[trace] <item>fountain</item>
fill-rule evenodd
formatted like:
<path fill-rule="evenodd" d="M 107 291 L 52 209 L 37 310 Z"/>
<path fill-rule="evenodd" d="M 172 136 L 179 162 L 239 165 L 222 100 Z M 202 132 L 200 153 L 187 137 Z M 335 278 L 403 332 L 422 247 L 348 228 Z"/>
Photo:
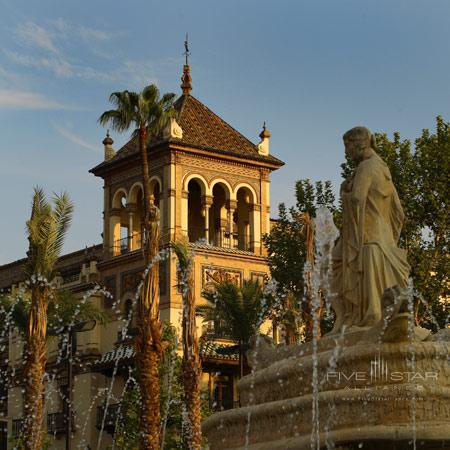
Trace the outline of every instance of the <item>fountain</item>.
<path fill-rule="evenodd" d="M 203 423 L 203 429 L 212 450 L 232 449 L 265 450 L 310 449 L 425 449 L 450 448 L 450 346 L 448 329 L 435 334 L 414 325 L 413 294 L 405 252 L 397 246 L 403 220 L 403 212 L 387 166 L 377 154 L 375 139 L 366 128 L 358 127 L 346 132 L 344 139 L 347 155 L 355 162 L 356 170 L 342 185 L 343 223 L 341 235 L 333 249 L 335 235 L 328 211 L 318 210 L 315 222 L 315 267 L 307 267 L 313 289 L 312 299 L 315 323 L 318 323 L 317 306 L 319 288 L 325 298 L 325 304 L 334 310 L 336 317 L 334 329 L 321 339 L 296 346 L 259 347 L 248 359 L 253 366 L 252 373 L 239 381 L 240 408 L 214 414 Z"/>

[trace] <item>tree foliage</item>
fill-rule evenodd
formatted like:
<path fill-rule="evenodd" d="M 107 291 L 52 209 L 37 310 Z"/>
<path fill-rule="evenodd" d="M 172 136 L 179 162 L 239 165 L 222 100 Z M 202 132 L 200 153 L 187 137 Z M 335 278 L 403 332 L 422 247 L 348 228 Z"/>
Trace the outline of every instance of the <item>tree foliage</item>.
<path fill-rule="evenodd" d="M 161 414 L 162 418 L 161 432 L 162 450 L 168 450 L 182 448 L 183 410 L 183 401 L 184 391 L 181 365 L 182 361 L 177 352 L 178 348 L 178 340 L 175 328 L 163 321 L 163 339 L 169 343 L 159 363 L 159 372 L 161 380 L 160 390 Z M 139 405 L 141 400 L 139 387 L 138 383 L 130 383 L 123 397 L 114 437 L 115 442 L 114 448 L 118 450 L 139 450 L 140 409 Z M 208 410 L 206 398 L 202 395 L 202 420 L 212 413 Z"/>
<path fill-rule="evenodd" d="M 388 165 L 405 213 L 405 220 L 400 239 L 400 246 L 407 250 L 408 261 L 411 267 L 411 276 L 416 292 L 416 320 L 418 324 L 435 330 L 447 325 L 450 314 L 450 287 L 449 274 L 450 264 L 449 241 L 450 234 L 449 225 L 450 124 L 438 116 L 436 120 L 436 128 L 435 133 L 425 129 L 413 144 L 409 139 L 402 140 L 399 133 L 394 133 L 392 140 L 384 133 L 376 133 L 377 152 Z M 279 219 L 273 227 L 270 234 L 264 238 L 269 254 L 269 265 L 273 277 L 278 281 L 281 293 L 288 292 L 301 302 L 303 291 L 303 270 L 306 255 L 305 240 L 301 222 L 297 220 L 300 212 L 309 212 L 314 215 L 315 208 L 319 205 L 327 206 L 333 211 L 336 224 L 339 228 L 341 214 L 340 205 L 336 208 L 330 183 L 317 183 L 315 188 L 308 180 L 300 180 L 296 185 L 296 206 L 288 210 L 284 204 L 279 205 Z M 355 168 L 351 161 L 346 161 L 342 166 L 342 178 L 347 178 Z"/>
<path fill-rule="evenodd" d="M 263 322 L 273 316 L 275 307 L 274 296 L 269 289 L 264 290 L 258 281 L 244 280 L 240 287 L 229 281 L 216 283 L 212 289 L 204 290 L 202 295 L 208 302 L 197 307 L 197 314 L 207 321 L 214 322 L 214 331 L 220 336 L 225 336 L 237 342 L 237 347 L 239 354 L 240 377 L 244 374 L 245 362 L 245 351 L 249 349 L 252 341 L 256 337 Z"/>
<path fill-rule="evenodd" d="M 302 321 L 305 326 L 310 309 L 310 300 L 305 296 L 304 269 L 308 253 L 307 242 L 307 236 L 308 218 L 315 218 L 316 209 L 320 206 L 324 206 L 333 211 L 336 222 L 340 223 L 340 210 L 335 204 L 335 198 L 330 181 L 319 181 L 314 184 L 308 179 L 298 180 L 295 186 L 296 205 L 288 209 L 284 203 L 279 204 L 279 217 L 272 227 L 270 233 L 265 235 L 263 239 L 268 251 L 268 262 L 272 277 L 278 282 L 278 294 L 285 299 L 285 306 L 280 316 L 280 321 L 289 335 L 294 335 L 294 342 L 299 336 L 299 327 Z M 292 344 L 292 338 L 286 339 Z"/>
<path fill-rule="evenodd" d="M 69 290 L 59 289 L 54 291 L 53 295 L 49 299 L 47 313 L 47 328 L 56 332 L 65 328 L 72 324 L 75 318 L 75 322 L 80 322 L 94 320 L 99 324 L 104 324 L 107 318 L 106 314 L 89 301 L 81 302 L 79 298 Z M 15 327 L 23 336 L 26 332 L 27 320 L 31 301 L 29 291 L 24 291 L 22 295 L 17 295 L 11 294 L 0 296 L 0 321 L 9 320 L 9 325 Z"/>
<path fill-rule="evenodd" d="M 44 413 L 44 378 L 46 363 L 47 308 L 55 288 L 54 283 L 54 278 L 56 274 L 56 263 L 61 253 L 64 240 L 72 218 L 73 205 L 66 193 L 59 195 L 54 194 L 51 202 L 47 201 L 44 191 L 36 186 L 33 196 L 31 216 L 26 225 L 27 229 L 29 245 L 28 258 L 25 270 L 31 297 L 28 311 L 25 335 L 23 376 L 25 381 L 25 407 L 24 440 L 26 450 L 40 450 L 42 446 L 42 425 Z"/>

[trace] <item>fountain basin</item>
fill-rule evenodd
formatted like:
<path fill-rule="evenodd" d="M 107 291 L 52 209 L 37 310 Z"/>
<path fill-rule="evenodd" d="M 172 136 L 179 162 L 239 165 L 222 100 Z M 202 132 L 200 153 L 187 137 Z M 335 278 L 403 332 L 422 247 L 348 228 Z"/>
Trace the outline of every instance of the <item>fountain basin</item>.
<path fill-rule="evenodd" d="M 318 448 L 325 448 L 332 443 L 339 447 L 363 443 L 363 448 L 392 448 L 404 448 L 413 448 L 408 444 L 415 437 L 419 448 L 450 448 L 450 369 L 449 362 L 450 346 L 448 342 L 409 342 L 377 344 L 347 339 L 346 345 L 339 347 L 333 339 L 325 338 L 318 342 L 317 362 L 319 389 L 317 400 L 319 407 L 318 425 L 320 442 Z M 243 378 L 239 383 L 241 408 L 221 412 L 213 415 L 203 423 L 203 430 L 209 441 L 211 450 L 240 449 L 246 448 L 250 450 L 305 449 L 311 448 L 313 389 L 312 373 L 314 360 L 310 345 L 289 348 L 260 350 L 253 373 Z"/>

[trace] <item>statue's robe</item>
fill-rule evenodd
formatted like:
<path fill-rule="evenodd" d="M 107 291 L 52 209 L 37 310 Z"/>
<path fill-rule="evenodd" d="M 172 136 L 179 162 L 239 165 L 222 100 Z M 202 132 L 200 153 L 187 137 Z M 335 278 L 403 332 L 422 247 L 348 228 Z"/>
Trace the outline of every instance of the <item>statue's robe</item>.
<path fill-rule="evenodd" d="M 381 319 L 381 298 L 385 289 L 395 286 L 406 287 L 410 268 L 407 262 L 405 251 L 397 246 L 403 222 L 404 215 L 389 169 L 384 161 L 374 152 L 371 157 L 363 161 L 358 165 L 352 178 L 345 183 L 341 193 L 343 209 L 343 224 L 341 236 L 333 251 L 333 274 L 331 288 L 335 295 L 334 303 L 337 317 L 335 331 L 339 331 L 343 325 L 364 327 L 373 325 Z"/>

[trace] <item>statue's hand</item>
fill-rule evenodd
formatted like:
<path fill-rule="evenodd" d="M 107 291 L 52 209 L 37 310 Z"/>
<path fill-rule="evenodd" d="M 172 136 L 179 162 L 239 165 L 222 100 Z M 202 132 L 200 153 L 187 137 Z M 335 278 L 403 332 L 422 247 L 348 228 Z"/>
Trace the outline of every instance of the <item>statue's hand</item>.
<path fill-rule="evenodd" d="M 353 181 L 353 177 L 349 177 L 343 181 L 341 185 L 341 192 L 345 192 L 346 193 L 351 192 L 352 188 Z"/>

